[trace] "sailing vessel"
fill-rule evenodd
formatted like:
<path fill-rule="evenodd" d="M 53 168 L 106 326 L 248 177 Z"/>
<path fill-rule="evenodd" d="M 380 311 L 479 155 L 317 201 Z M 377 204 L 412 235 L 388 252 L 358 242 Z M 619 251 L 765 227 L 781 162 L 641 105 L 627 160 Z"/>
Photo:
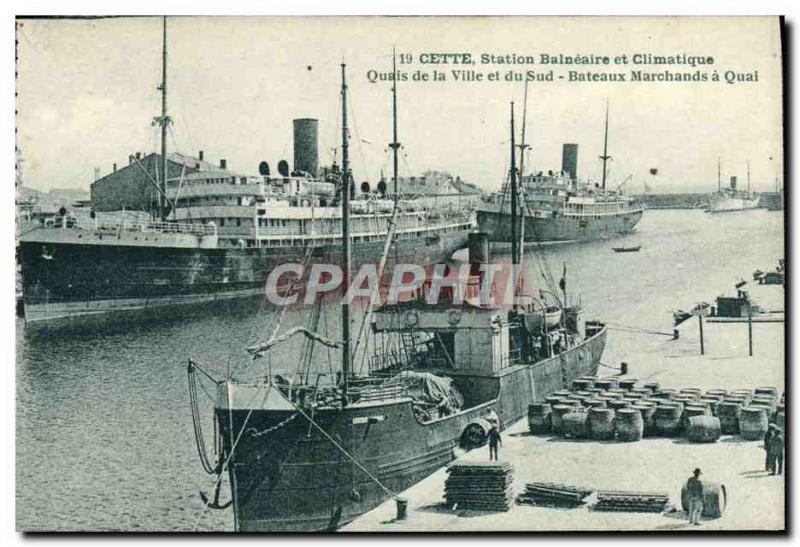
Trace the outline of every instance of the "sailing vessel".
<path fill-rule="evenodd" d="M 295 170 L 290 172 L 286 161 L 278 163 L 278 173 L 271 173 L 265 161 L 256 176 L 234 173 L 223 159 L 218 166 L 199 159 L 167 151 L 167 132 L 172 121 L 167 108 L 167 19 L 163 23 L 161 113 L 153 122 L 161 128 L 161 152 L 147 156 L 131 155 L 130 164 L 93 184 L 93 202 L 106 186 L 135 175 L 144 180 L 145 189 L 124 188 L 126 194 L 152 193 L 154 220 L 102 219 L 103 213 L 94 211 L 91 219 L 78 219 L 64 212 L 55 218 L 41 218 L 20 235 L 20 255 L 24 316 L 28 324 L 47 323 L 62 319 L 117 316 L 124 313 L 263 296 L 267 278 L 278 264 L 303 261 L 310 251 L 314 260 L 338 261 L 341 247 L 342 202 L 341 169 L 335 164 L 316 173 L 316 120 L 295 120 Z M 467 236 L 475 227 L 474 208 L 454 201 L 433 204 L 419 200 L 403 200 L 395 215 L 390 194 L 356 188 L 350 207 L 352 236 L 360 243 L 353 256 L 355 264 L 372 263 L 381 252 L 390 223 L 395 223 L 396 246 L 389 263 L 434 264 L 447 259 L 467 242 Z"/>
<path fill-rule="evenodd" d="M 521 169 L 520 186 L 522 215 L 527 243 L 559 243 L 596 240 L 632 232 L 644 213 L 644 205 L 634 198 L 623 193 L 622 184 L 612 191 L 606 188 L 608 153 L 608 106 L 606 110 L 603 155 L 599 157 L 603 160 L 602 180 L 600 185 L 579 180 L 577 172 L 578 144 L 563 144 L 561 171 L 536 172 L 525 175 Z M 493 242 L 509 242 L 511 235 L 510 222 L 513 196 L 510 195 L 509 185 L 505 184 L 501 192 L 493 194 L 488 202 L 481 204 L 477 213 L 479 230 L 489 234 Z"/>
<path fill-rule="evenodd" d="M 310 341 L 341 350 L 341 368 L 335 376 L 301 371 L 291 375 L 265 373 L 258 382 L 242 382 L 230 377 L 215 379 L 217 398 L 214 411 L 216 463 L 204 446 L 196 393 L 201 376 L 213 377 L 200 362 L 189 362 L 189 381 L 198 450 L 205 469 L 216 477 L 216 496 L 205 496 L 206 507 L 227 507 L 219 502 L 219 490 L 224 475 L 229 478 L 235 529 L 244 532 L 285 532 L 333 530 L 395 496 L 455 458 L 460 449 L 471 449 L 484 443 L 492 419 L 504 430 L 525 415 L 528 404 L 570 384 L 574 378 L 596 374 L 607 337 L 604 324 L 583 319 L 580 308 L 562 303 L 556 314 L 533 295 L 522 294 L 510 309 L 499 305 L 480 290 L 480 277 L 468 280 L 463 302 L 448 291 L 431 305 L 431 283 L 424 284 L 411 300 L 372 307 L 361 325 L 369 324 L 373 340 L 365 374 L 354 368 L 362 338 L 351 340 L 349 303 L 342 299 L 341 341 L 300 327 L 278 335 L 278 327 L 268 341 L 249 348 L 252 354 L 268 358 L 291 335 L 303 335 Z M 351 261 L 348 196 L 342 200 L 343 295 L 350 281 Z M 346 185 L 348 166 L 345 65 L 342 65 L 342 175 Z M 488 237 L 472 233 L 469 249 L 475 272 L 488 254 Z M 521 239 L 512 242 L 514 265 L 519 265 Z M 516 192 L 512 115 L 512 192 Z"/>
<path fill-rule="evenodd" d="M 733 212 L 759 208 L 759 198 L 758 194 L 750 192 L 750 164 L 748 159 L 747 166 L 747 190 L 741 190 L 737 189 L 737 176 L 730 176 L 729 187 L 722 188 L 722 167 L 721 159 L 718 163 L 718 187 L 717 192 L 711 194 L 709 201 L 709 208 L 705 211 L 710 213 Z"/>

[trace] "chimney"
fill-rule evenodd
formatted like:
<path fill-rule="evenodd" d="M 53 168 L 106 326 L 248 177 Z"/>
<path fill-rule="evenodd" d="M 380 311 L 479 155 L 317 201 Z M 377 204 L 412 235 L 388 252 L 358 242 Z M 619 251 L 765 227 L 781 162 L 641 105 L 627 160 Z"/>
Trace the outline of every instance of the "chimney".
<path fill-rule="evenodd" d="M 576 144 L 564 143 L 562 149 L 562 172 L 568 173 L 571 179 L 576 180 L 577 176 L 578 145 Z"/>
<path fill-rule="evenodd" d="M 202 161 L 204 160 L 204 151 L 202 150 L 200 150 L 198 154 L 198 159 Z"/>
<path fill-rule="evenodd" d="M 220 159 L 219 166 L 222 170 L 227 169 L 227 160 L 225 159 Z"/>
<path fill-rule="evenodd" d="M 309 118 L 293 119 L 294 145 L 293 149 L 294 161 L 294 171 L 306 172 L 313 176 L 317 176 L 318 166 L 318 120 Z"/>
<path fill-rule="evenodd" d="M 113 166 L 113 172 L 116 172 L 117 168 L 117 163 L 114 163 Z"/>

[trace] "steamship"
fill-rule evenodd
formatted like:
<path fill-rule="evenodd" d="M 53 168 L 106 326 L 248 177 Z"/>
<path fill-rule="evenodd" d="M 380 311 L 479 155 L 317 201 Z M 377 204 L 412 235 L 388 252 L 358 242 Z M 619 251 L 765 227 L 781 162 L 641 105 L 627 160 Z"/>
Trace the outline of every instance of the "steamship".
<path fill-rule="evenodd" d="M 562 149 L 562 167 L 560 172 L 553 171 L 524 174 L 521 163 L 518 175 L 517 199 L 522 224 L 519 228 L 524 235 L 524 242 L 536 244 L 578 242 L 602 239 L 631 232 L 642 218 L 644 207 L 642 203 L 622 192 L 624 183 L 614 190 L 606 190 L 606 163 L 611 158 L 608 154 L 608 111 L 606 111 L 604 146 L 602 183 L 593 185 L 586 181 L 580 181 L 577 175 L 578 145 L 565 143 Z M 477 212 L 479 231 L 490 234 L 492 242 L 507 242 L 512 235 L 511 216 L 512 200 L 510 185 L 505 184 L 501 192 L 492 194 L 488 202 L 481 204 Z"/>
<path fill-rule="evenodd" d="M 301 362 L 295 371 L 273 374 L 253 363 L 258 380 L 217 379 L 195 360 L 188 362 L 189 389 L 197 448 L 205 470 L 216 477 L 216 494 L 202 496 L 209 508 L 224 509 L 231 505 L 236 532 L 284 532 L 333 531 L 412 486 L 458 456 L 463 451 L 484 445 L 491 422 L 503 430 L 525 416 L 528 405 L 570 385 L 575 378 L 596 375 L 606 342 L 606 326 L 601 322 L 584 320 L 581 310 L 549 292 L 554 307 L 545 305 L 544 291 L 531 295 L 519 290 L 512 306 L 499 305 L 481 285 L 480 273 L 490 254 L 486 234 L 474 233 L 469 236 L 471 271 L 478 274 L 464 282 L 463 298 L 454 298 L 456 290 L 437 292 L 428 281 L 407 301 L 375 305 L 369 324 L 372 343 L 363 345 L 367 371 L 354 370 L 359 343 L 368 339 L 351 337 L 349 305 L 341 305 L 341 341 L 332 340 L 330 333 L 311 333 L 296 328 L 248 349 L 250 353 L 268 360 L 289 336 L 305 334 L 308 342 L 341 348 L 341 369 L 336 374 L 314 373 Z M 204 446 L 197 394 L 203 378 L 213 378 L 218 392 L 214 411 L 216 458 Z M 345 216 L 342 235 L 344 272 L 350 272 L 348 220 Z M 228 476 L 231 502 L 220 503 L 221 483 Z M 343 102 L 346 101 L 343 64 Z"/>
<path fill-rule="evenodd" d="M 128 180 L 136 176 L 145 181 L 143 188 L 121 186 L 129 194 L 152 194 L 155 220 L 103 220 L 101 212 L 82 220 L 64 211 L 54 218 L 42 218 L 22 234 L 19 241 L 24 318 L 31 323 L 257 297 L 263 294 L 268 276 L 278 264 L 320 261 L 336 263 L 340 258 L 342 211 L 338 205 L 342 197 L 340 169 L 335 165 L 318 170 L 317 120 L 303 118 L 294 122 L 294 170 L 283 160 L 278 165 L 278 173 L 271 173 L 268 163 L 261 162 L 258 176 L 237 174 L 229 169 L 223 159 L 218 166 L 202 160 L 167 152 L 167 129 L 172 121 L 166 110 L 166 23 L 165 19 L 161 91 L 164 97 L 161 115 L 154 120 L 161 126 L 161 154 L 132 155 L 128 165 L 113 173 L 115 180 Z M 356 264 L 371 263 L 381 253 L 391 222 L 395 227 L 395 250 L 388 263 L 434 264 L 444 260 L 466 244 L 467 234 L 474 229 L 474 209 L 455 200 L 431 205 L 418 200 L 398 200 L 382 179 L 371 192 L 367 186 L 349 189 L 356 196 L 350 208 L 354 246 L 353 257 Z M 101 205 L 95 191 L 105 187 L 102 178 L 93 185 L 93 206 Z"/>
<path fill-rule="evenodd" d="M 750 192 L 750 169 L 748 160 L 747 175 L 747 190 L 741 190 L 737 189 L 737 176 L 730 176 L 729 186 L 724 189 L 721 185 L 721 164 L 718 163 L 718 187 L 717 192 L 711 194 L 709 201 L 709 207 L 706 212 L 711 213 L 733 212 L 759 208 L 759 198 L 758 194 Z"/>

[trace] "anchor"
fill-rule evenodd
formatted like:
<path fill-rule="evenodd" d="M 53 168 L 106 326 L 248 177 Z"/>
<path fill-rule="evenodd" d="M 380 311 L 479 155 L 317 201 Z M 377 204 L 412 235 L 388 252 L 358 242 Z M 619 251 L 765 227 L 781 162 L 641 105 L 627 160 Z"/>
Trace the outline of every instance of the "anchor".
<path fill-rule="evenodd" d="M 209 502 L 209 498 L 203 491 L 199 491 L 199 494 L 204 504 L 209 508 L 223 510 L 227 508 L 231 505 L 232 499 L 226 503 L 221 505 L 219 502 L 220 491 L 222 482 L 223 481 L 219 480 L 216 485 L 213 502 Z"/>

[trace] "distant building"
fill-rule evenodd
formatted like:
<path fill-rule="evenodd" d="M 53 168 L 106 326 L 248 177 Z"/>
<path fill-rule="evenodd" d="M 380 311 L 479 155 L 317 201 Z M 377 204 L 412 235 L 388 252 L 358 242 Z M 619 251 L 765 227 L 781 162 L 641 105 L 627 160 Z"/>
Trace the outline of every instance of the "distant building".
<path fill-rule="evenodd" d="M 421 200 L 428 205 L 443 205 L 449 203 L 460 205 L 477 205 L 481 196 L 481 192 L 476 186 L 464 182 L 458 177 L 454 177 L 447 172 L 433 171 L 426 171 L 422 176 L 398 177 L 398 192 L 400 199 L 414 200 Z M 391 192 L 391 181 L 384 181 L 387 185 L 387 191 Z"/>
<path fill-rule="evenodd" d="M 91 188 L 91 202 L 95 211 L 116 211 L 124 209 L 146 211 L 152 209 L 157 200 L 158 192 L 153 181 L 162 179 L 154 175 L 161 169 L 162 164 L 161 155 L 153 153 L 142 157 L 140 152 L 130 156 L 128 164 L 118 169 L 115 164 L 113 171 L 92 183 Z M 187 175 L 199 172 L 216 171 L 223 171 L 227 169 L 226 160 L 220 160 L 219 165 L 205 162 L 202 150 L 196 158 L 177 153 L 168 153 L 168 179 L 179 178 L 182 174 Z"/>

